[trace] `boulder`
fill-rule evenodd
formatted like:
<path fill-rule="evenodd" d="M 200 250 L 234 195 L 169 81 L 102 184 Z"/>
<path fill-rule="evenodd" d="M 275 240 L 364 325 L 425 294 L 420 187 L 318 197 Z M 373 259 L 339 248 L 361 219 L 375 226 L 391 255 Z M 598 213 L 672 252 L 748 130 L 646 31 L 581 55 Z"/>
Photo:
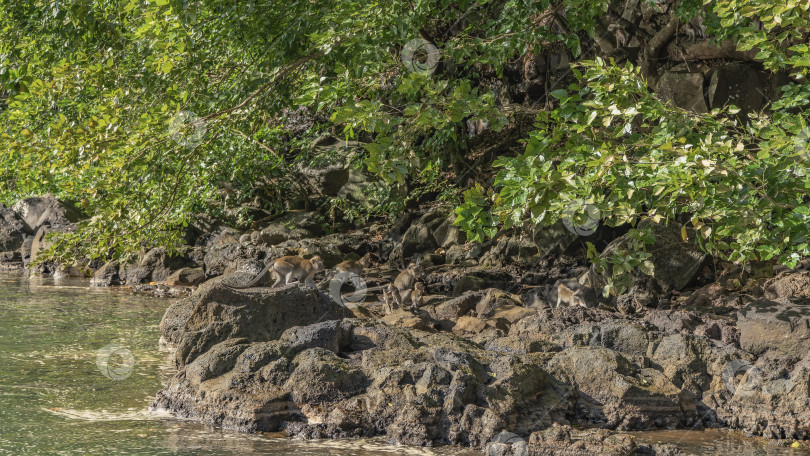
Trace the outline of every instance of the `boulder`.
<path fill-rule="evenodd" d="M 165 248 L 155 248 L 147 252 L 134 264 L 124 265 L 122 275 L 128 285 L 133 285 L 151 282 L 165 282 L 169 277 L 173 271 L 183 267 L 189 263 L 188 259 L 181 255 L 170 256 Z"/>
<path fill-rule="evenodd" d="M 11 209 L 0 205 L 0 251 L 7 252 L 19 250 L 22 246 L 26 236 L 34 233 L 17 214 Z"/>
<path fill-rule="evenodd" d="M 764 286 L 765 292 L 765 297 L 769 299 L 775 299 L 782 298 L 786 299 L 797 298 L 810 299 L 810 271 L 786 271 L 767 281 Z"/>
<path fill-rule="evenodd" d="M 173 272 L 166 280 L 166 284 L 169 286 L 183 286 L 188 287 L 197 285 L 201 283 L 205 280 L 205 271 L 201 268 L 192 268 L 186 267 Z"/>
<path fill-rule="evenodd" d="M 12 209 L 25 224 L 30 232 L 34 232 L 43 225 L 48 225 L 54 228 L 71 225 L 79 220 L 79 212 L 70 205 L 52 197 L 33 197 L 21 199 L 13 205 Z"/>
<path fill-rule="evenodd" d="M 151 408 L 220 426 L 246 431 L 278 431 L 309 438 L 330 438 L 384 435 L 392 444 L 413 445 L 455 444 L 479 448 L 495 438 L 508 423 L 525 435 L 561 419 L 570 399 L 570 389 L 555 383 L 545 370 L 524 360 L 495 356 L 450 335 L 391 327 L 382 323 L 349 319 L 319 322 L 285 331 L 279 340 L 265 340 L 269 334 L 264 328 L 280 329 L 290 321 L 266 319 L 259 305 L 213 307 L 208 301 L 206 311 L 193 310 L 180 339 L 196 332 L 194 322 L 203 315 L 228 315 L 233 327 L 214 331 L 222 336 L 209 340 L 204 351 L 186 361 L 157 396 Z M 226 299 L 225 291 L 211 286 L 206 293 L 216 293 L 221 301 Z M 275 293 L 300 293 L 307 290 L 284 288 Z M 266 295 L 263 305 L 273 307 L 273 299 Z"/>
<path fill-rule="evenodd" d="M 549 372 L 578 386 L 579 392 L 579 412 L 584 420 L 607 421 L 609 428 L 628 429 L 641 429 L 657 427 L 672 427 L 688 425 L 693 422 L 696 409 L 694 398 L 684 393 L 660 371 L 635 365 L 623 356 L 613 350 L 594 348 L 569 348 L 557 354 L 548 364 Z"/>
<path fill-rule="evenodd" d="M 161 333 L 166 345 L 177 347 L 176 359 L 179 365 L 185 365 L 212 346 L 227 339 L 244 337 L 251 342 L 275 340 L 288 328 L 352 316 L 351 312 L 333 301 L 327 296 L 303 284 L 294 284 L 277 288 L 241 290 L 230 288 L 215 282 L 203 285 L 189 298 L 174 304 L 167 310 L 161 323 Z"/>
<path fill-rule="evenodd" d="M 102 287 L 117 285 L 121 285 L 120 266 L 117 261 L 111 261 L 106 263 L 93 274 L 93 278 L 91 281 L 91 286 Z"/>
<path fill-rule="evenodd" d="M 453 224 L 455 220 L 455 214 L 452 214 L 442 221 L 432 232 L 434 238 L 439 246 L 446 249 L 452 246 L 462 244 L 466 242 L 466 236 L 458 227 Z"/>
<path fill-rule="evenodd" d="M 684 71 L 675 71 L 669 70 L 664 73 L 658 81 L 655 90 L 658 96 L 664 101 L 669 101 L 675 106 L 697 113 L 705 113 L 709 111 L 704 95 L 704 74 Z"/>
<path fill-rule="evenodd" d="M 810 349 L 810 299 L 781 299 L 774 301 L 766 299 L 761 299 L 748 304 L 739 311 L 737 324 L 740 331 L 740 348 L 756 355 L 762 354 L 769 350 L 776 350 L 782 353 L 800 358 L 805 356 Z"/>
<path fill-rule="evenodd" d="M 655 224 L 650 221 L 645 221 L 639 224 L 639 228 L 651 228 L 655 238 L 654 244 L 646 248 L 651 255 L 650 260 L 654 265 L 653 277 L 655 282 L 662 292 L 667 293 L 673 290 L 682 290 L 694 280 L 708 256 L 694 244 L 683 240 L 681 233 L 681 226 L 673 222 L 669 225 Z M 600 290 L 607 284 L 607 277 L 599 272 L 595 265 L 579 281 L 585 284 Z M 623 235 L 611 242 L 601 254 L 601 258 L 609 258 L 618 250 L 624 248 L 628 240 L 627 235 Z"/>
<path fill-rule="evenodd" d="M 558 221 L 554 225 L 546 227 L 546 226 L 535 225 L 532 229 L 532 239 L 538 250 L 538 257 L 544 258 L 553 253 L 563 253 L 577 238 L 577 234 L 569 230 L 562 221 Z"/>
<path fill-rule="evenodd" d="M 435 251 L 438 246 L 430 230 L 426 225 L 417 222 L 411 225 L 402 236 L 402 241 L 393 249 L 390 260 L 391 262 L 405 264 L 412 259 L 418 254 Z"/>

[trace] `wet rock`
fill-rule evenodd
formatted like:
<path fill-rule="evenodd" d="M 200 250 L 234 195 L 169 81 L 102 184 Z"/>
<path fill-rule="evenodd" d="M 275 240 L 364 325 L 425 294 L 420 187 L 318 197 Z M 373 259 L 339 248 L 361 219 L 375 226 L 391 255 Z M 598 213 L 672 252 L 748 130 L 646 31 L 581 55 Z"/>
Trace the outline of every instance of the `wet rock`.
<path fill-rule="evenodd" d="M 309 437 L 336 437 L 384 435 L 393 443 L 427 445 L 442 443 L 481 446 L 495 437 L 505 425 L 504 414 L 514 415 L 516 427 L 528 431 L 550 425 L 557 416 L 557 406 L 568 403 L 569 389 L 556 385 L 542 368 L 518 359 L 499 358 L 450 336 L 390 327 L 383 324 L 357 320 L 320 323 L 289 330 L 278 340 L 267 341 L 255 336 L 259 325 L 242 337 L 232 331 L 222 332 L 223 340 L 212 340 L 204 351 L 181 366 L 181 370 L 157 396 L 152 408 L 168 410 L 178 415 L 232 428 L 251 431 L 274 431 L 284 427 L 288 433 Z M 192 322 L 203 314 L 193 309 L 180 339 L 194 332 Z M 163 320 L 177 320 L 178 312 L 173 311 Z M 213 313 L 209 315 L 230 314 L 231 310 L 224 308 Z M 221 293 L 217 287 L 210 287 L 208 293 Z M 242 308 L 244 312 L 256 316 L 255 312 Z M 246 345 L 251 336 L 257 340 Z"/>
<path fill-rule="evenodd" d="M 0 252 L 0 270 L 17 270 L 23 268 L 23 261 L 21 253 L 18 251 L 14 251 L 10 252 Z"/>

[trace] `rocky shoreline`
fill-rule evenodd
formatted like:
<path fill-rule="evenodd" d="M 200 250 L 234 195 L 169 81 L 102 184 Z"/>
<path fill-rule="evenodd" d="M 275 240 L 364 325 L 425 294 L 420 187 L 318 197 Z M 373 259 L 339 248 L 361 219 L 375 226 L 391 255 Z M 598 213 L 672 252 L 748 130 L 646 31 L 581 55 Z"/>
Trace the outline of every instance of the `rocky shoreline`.
<path fill-rule="evenodd" d="M 3 211 L 1 267 L 58 275 L 92 275 L 95 286 L 123 284 L 164 294 L 189 296 L 172 304 L 161 322 L 162 345 L 173 353 L 178 372 L 157 395 L 152 408 L 239 431 L 280 431 L 305 438 L 383 436 L 394 444 L 428 446 L 448 444 L 485 449 L 491 454 L 678 454 L 677 447 L 640 445 L 621 431 L 721 427 L 771 439 L 778 445 L 799 445 L 810 438 L 810 276 L 806 262 L 792 270 L 758 262 L 742 266 L 713 262 L 679 236 L 681 226 L 655 227 L 657 241 L 652 250 L 656 276 L 637 275 L 628 293 L 607 300 L 592 292 L 606 280 L 585 261 L 582 239 L 562 226 L 522 233 L 506 232 L 485 244 L 465 244 L 448 208 L 433 207 L 407 213 L 390 227 L 374 226 L 338 234 L 324 234 L 308 213 L 295 213 L 249 233 L 210 224 L 190 228 L 188 249 L 172 258 L 159 248 L 145 253 L 133 264 L 30 265 L 44 244 L 44 231 L 69 230 L 76 219 L 63 204 L 51 198 L 27 199 Z M 347 258 L 371 257 L 374 265 L 362 274 L 367 291 L 362 302 L 337 303 L 328 275 L 318 275 L 320 291 L 301 285 L 233 289 L 225 284 L 247 283 L 270 260 L 285 255 L 317 255 L 330 267 Z M 420 308 L 386 312 L 377 291 L 413 259 L 423 261 L 426 296 Z M 560 282 L 591 291 L 592 307 L 553 307 Z M 603 228 L 585 239 L 607 254 L 623 242 L 623 232 Z"/>

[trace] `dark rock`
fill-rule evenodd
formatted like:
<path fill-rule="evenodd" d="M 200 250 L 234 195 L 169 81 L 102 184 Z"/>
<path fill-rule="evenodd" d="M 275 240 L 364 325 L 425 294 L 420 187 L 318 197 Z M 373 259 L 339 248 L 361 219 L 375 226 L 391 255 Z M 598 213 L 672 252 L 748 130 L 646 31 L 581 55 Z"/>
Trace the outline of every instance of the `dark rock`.
<path fill-rule="evenodd" d="M 305 285 L 294 284 L 278 288 L 248 292 L 223 286 L 215 282 L 203 284 L 190 298 L 174 304 L 168 309 L 161 323 L 161 331 L 164 343 L 177 346 L 176 358 L 180 366 L 188 363 L 212 346 L 227 339 L 244 337 L 252 342 L 278 339 L 287 328 L 351 316 L 350 311 Z"/>
<path fill-rule="evenodd" d="M 457 281 L 453 291 L 453 296 L 457 297 L 471 291 L 476 291 L 484 289 L 489 286 L 489 281 L 485 278 L 473 275 L 466 275 Z"/>
<path fill-rule="evenodd" d="M 131 285 L 140 284 L 148 282 L 165 282 L 173 271 L 183 267 L 189 264 L 188 259 L 181 255 L 170 256 L 164 248 L 156 248 L 149 251 L 141 257 L 137 263 L 123 266 L 122 274 L 127 284 Z"/>
<path fill-rule="evenodd" d="M 562 221 L 559 221 L 550 227 L 538 226 L 534 226 L 532 230 L 532 239 L 538 250 L 539 257 L 543 258 L 553 253 L 562 253 L 577 239 L 577 235 L 566 228 Z"/>
<path fill-rule="evenodd" d="M 120 266 L 117 261 L 110 261 L 105 264 L 94 273 L 91 283 L 92 286 L 103 287 L 117 285 L 121 285 L 121 279 L 119 274 Z"/>
<path fill-rule="evenodd" d="M 697 113 L 705 113 L 709 111 L 704 95 L 704 78 L 703 74 L 683 71 L 667 71 L 659 78 L 656 88 L 656 92 L 663 101 L 670 101 L 676 106 Z"/>
<path fill-rule="evenodd" d="M 747 113 L 759 111 L 768 101 L 762 89 L 768 86 L 768 77 L 763 73 L 751 65 L 743 64 L 731 64 L 711 68 L 709 75 L 708 98 L 712 109 L 733 105 Z"/>
<path fill-rule="evenodd" d="M 422 253 L 435 251 L 438 246 L 429 228 L 425 225 L 417 222 L 411 225 L 405 232 L 402 237 L 401 243 L 395 247 L 391 255 L 390 262 L 405 264 L 416 255 Z"/>
<path fill-rule="evenodd" d="M 440 247 L 447 248 L 466 242 L 466 235 L 456 226 L 453 223 L 455 219 L 454 213 L 442 221 L 432 232 L 434 238 Z"/>
<path fill-rule="evenodd" d="M 350 341 L 351 327 L 345 327 L 338 321 L 333 320 L 331 321 L 326 321 L 306 326 L 295 326 L 285 331 L 278 340 L 290 347 L 291 350 L 300 351 L 305 349 L 316 348 L 326 349 L 335 353 L 339 353 L 349 345 Z"/>
<path fill-rule="evenodd" d="M 680 226 L 676 223 L 666 225 L 642 222 L 638 228 L 651 227 L 655 238 L 655 243 L 647 248 L 654 266 L 654 279 L 661 291 L 667 293 L 673 290 L 681 290 L 694 280 L 707 257 L 695 244 L 686 242 L 682 239 Z M 597 271 L 594 265 L 587 274 L 586 284 L 597 289 L 602 289 L 607 283 L 607 277 Z M 608 258 L 625 245 L 627 241 L 627 235 L 623 235 L 611 242 L 601 254 L 602 258 Z"/>
<path fill-rule="evenodd" d="M 22 246 L 26 236 L 33 233 L 23 220 L 19 218 L 13 210 L 5 207 L 0 207 L 0 251 L 6 252 L 19 250 Z"/>
<path fill-rule="evenodd" d="M 201 268 L 190 268 L 186 267 L 173 272 L 166 280 L 166 284 L 169 286 L 184 286 L 188 287 L 197 285 L 201 283 L 205 280 L 205 271 Z"/>

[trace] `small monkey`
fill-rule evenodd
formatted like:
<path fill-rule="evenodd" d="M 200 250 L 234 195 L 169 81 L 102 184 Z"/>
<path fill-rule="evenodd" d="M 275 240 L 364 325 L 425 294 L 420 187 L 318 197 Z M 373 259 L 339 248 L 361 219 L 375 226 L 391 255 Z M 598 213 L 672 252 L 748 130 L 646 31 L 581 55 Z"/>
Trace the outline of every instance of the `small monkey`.
<path fill-rule="evenodd" d="M 574 291 L 561 282 L 558 287 L 556 308 L 559 308 L 563 304 L 567 304 L 572 307 L 582 306 L 583 307 L 588 307 L 586 302 L 581 293 L 581 289 Z"/>
<path fill-rule="evenodd" d="M 608 31 L 614 33 L 616 40 L 616 47 L 619 48 L 625 47 L 627 45 L 628 39 L 627 35 L 621 26 L 617 24 L 610 24 L 608 27 Z"/>
<path fill-rule="evenodd" d="M 359 260 L 350 260 L 344 261 L 336 265 L 334 269 L 338 272 L 343 272 L 352 273 L 357 275 L 361 275 L 365 268 L 370 267 L 370 260 L 368 257 L 364 257 Z"/>
<path fill-rule="evenodd" d="M 423 272 L 420 264 L 416 263 L 410 263 L 409 266 L 396 277 L 393 283 L 394 286 L 401 294 L 408 290 L 412 289 L 418 278 Z"/>
<path fill-rule="evenodd" d="M 689 41 L 694 42 L 697 38 L 704 39 L 706 36 L 706 27 L 703 23 L 703 18 L 699 15 L 683 25 L 682 31 L 686 34 Z"/>
<path fill-rule="evenodd" d="M 384 299 L 386 314 L 390 314 L 394 311 L 395 307 L 401 307 L 402 303 L 401 295 L 397 289 L 393 284 L 388 284 L 384 289 Z"/>
<path fill-rule="evenodd" d="M 287 256 L 281 257 L 273 261 L 269 264 L 252 280 L 247 284 L 243 286 L 236 286 L 226 285 L 231 288 L 240 289 L 249 288 L 257 285 L 265 276 L 269 272 L 277 277 L 272 287 L 277 287 L 283 282 L 288 285 L 294 277 L 298 282 L 304 282 L 315 288 L 315 284 L 312 280 L 313 276 L 318 272 L 324 269 L 324 264 L 320 257 L 317 255 L 308 260 L 297 256 Z"/>
<path fill-rule="evenodd" d="M 416 282 L 409 296 L 412 308 L 414 310 L 420 307 L 423 303 L 423 296 L 425 289 L 424 285 L 420 282 Z"/>

